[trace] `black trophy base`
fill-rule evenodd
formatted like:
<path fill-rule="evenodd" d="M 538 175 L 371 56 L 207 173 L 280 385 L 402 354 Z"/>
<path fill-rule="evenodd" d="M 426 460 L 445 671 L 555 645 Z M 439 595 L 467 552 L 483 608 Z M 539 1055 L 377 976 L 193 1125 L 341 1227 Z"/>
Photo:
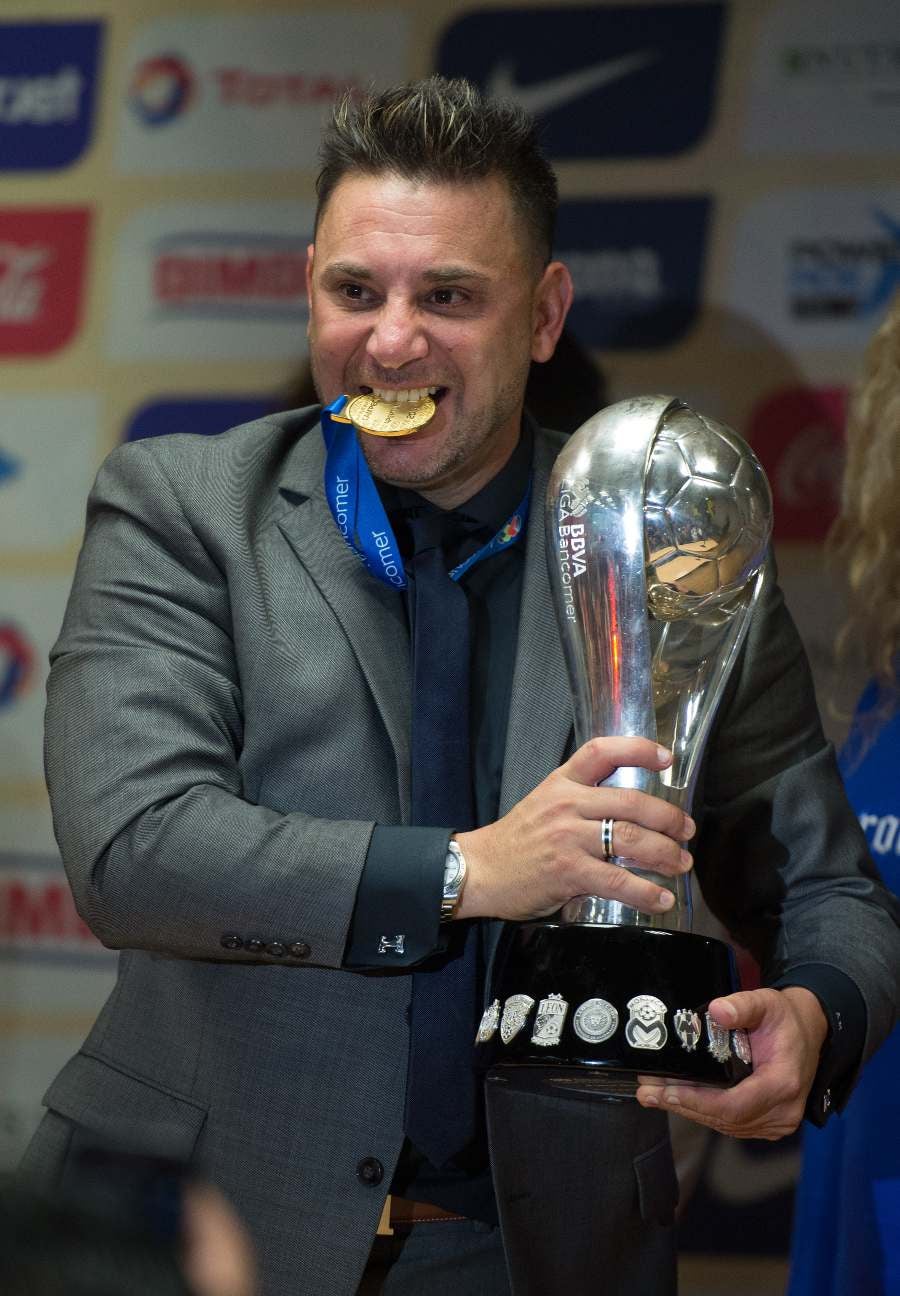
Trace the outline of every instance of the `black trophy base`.
<path fill-rule="evenodd" d="M 641 1075 L 729 1088 L 752 1072 L 747 1034 L 717 1027 L 705 1013 L 710 1000 L 740 989 L 733 951 L 724 942 L 704 936 L 657 929 L 535 923 L 507 925 L 494 964 L 490 1000 L 475 1043 L 476 1064 L 491 1081 L 520 1089 L 613 1099 L 633 1098 Z"/>

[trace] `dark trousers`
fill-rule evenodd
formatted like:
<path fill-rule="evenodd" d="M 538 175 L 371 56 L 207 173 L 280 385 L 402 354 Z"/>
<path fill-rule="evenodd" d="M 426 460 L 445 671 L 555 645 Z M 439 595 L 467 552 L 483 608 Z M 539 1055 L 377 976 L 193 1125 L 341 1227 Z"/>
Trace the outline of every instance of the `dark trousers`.
<path fill-rule="evenodd" d="M 396 1231 L 394 1236 L 376 1238 L 357 1296 L 511 1296 L 500 1229 L 475 1221 L 440 1221 L 418 1223 Z"/>

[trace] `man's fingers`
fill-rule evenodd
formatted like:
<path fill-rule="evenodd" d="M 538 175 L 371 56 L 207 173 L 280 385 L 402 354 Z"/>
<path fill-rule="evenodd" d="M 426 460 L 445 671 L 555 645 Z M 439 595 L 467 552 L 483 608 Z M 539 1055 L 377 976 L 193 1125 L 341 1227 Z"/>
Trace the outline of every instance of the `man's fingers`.
<path fill-rule="evenodd" d="M 651 740 L 639 737 L 598 737 L 590 740 L 579 748 L 561 768 L 566 775 L 574 781 L 591 787 L 605 779 L 616 769 L 622 767 L 636 767 L 651 770 L 659 770 L 667 767 L 672 761 L 672 753 Z"/>
<path fill-rule="evenodd" d="M 663 913 L 672 908 L 675 902 L 674 894 L 667 888 L 620 865 L 610 864 L 596 865 L 592 862 L 584 870 L 582 883 L 576 894 L 597 895 L 649 914 Z"/>
<path fill-rule="evenodd" d="M 695 822 L 676 805 L 661 798 L 636 789 L 609 787 L 591 787 L 578 794 L 579 811 L 584 817 L 599 821 L 607 817 L 625 824 L 636 824 L 653 831 L 665 834 L 677 841 L 688 841 L 696 831 Z M 619 854 L 628 854 L 624 849 Z"/>
<path fill-rule="evenodd" d="M 769 990 L 755 990 L 738 992 L 712 1000 L 709 1005 L 710 1014 L 719 1025 L 732 1029 L 739 1026 L 746 1030 L 751 1031 L 758 1029 L 773 1005 L 773 996 L 776 992 Z"/>
<path fill-rule="evenodd" d="M 721 1130 L 735 1130 L 748 1127 L 753 1128 L 766 1113 L 767 1087 L 751 1076 L 732 1089 L 719 1089 L 671 1080 L 650 1082 L 643 1077 L 636 1094 L 639 1103 L 646 1106 L 661 1106 L 699 1122 Z"/>
<path fill-rule="evenodd" d="M 644 871 L 676 876 L 689 871 L 693 863 L 691 855 L 679 846 L 677 840 L 658 832 L 650 831 L 631 822 L 615 820 L 612 827 L 612 856 Z M 606 861 L 602 836 L 599 825 L 595 831 L 592 824 L 584 835 L 584 844 L 589 854 Z"/>

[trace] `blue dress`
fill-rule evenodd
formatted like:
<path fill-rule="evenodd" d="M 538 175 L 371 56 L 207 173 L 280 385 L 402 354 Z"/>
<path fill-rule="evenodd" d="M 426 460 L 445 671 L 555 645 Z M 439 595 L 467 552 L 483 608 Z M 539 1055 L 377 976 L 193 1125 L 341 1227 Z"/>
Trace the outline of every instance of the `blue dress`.
<path fill-rule="evenodd" d="M 802 1169 L 796 1193 L 789 1296 L 900 1296 L 900 1031 L 898 1027 L 868 1064 L 844 1111 L 830 1120 L 824 1129 L 805 1127 Z M 842 766 L 848 795 L 859 816 L 869 847 L 888 887 L 900 895 L 900 709 L 880 730 L 861 760 L 855 760 L 856 728 L 842 754 Z M 860 701 L 856 721 L 875 703 L 875 690 L 871 685 Z"/>

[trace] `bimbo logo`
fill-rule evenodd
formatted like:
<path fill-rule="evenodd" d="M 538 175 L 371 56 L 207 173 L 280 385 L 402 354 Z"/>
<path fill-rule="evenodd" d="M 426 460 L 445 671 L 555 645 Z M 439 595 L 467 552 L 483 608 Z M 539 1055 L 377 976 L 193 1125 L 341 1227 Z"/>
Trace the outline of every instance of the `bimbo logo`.
<path fill-rule="evenodd" d="M 16 702 L 27 690 L 32 681 L 36 662 L 34 649 L 23 633 L 13 622 L 0 622 L 0 709 L 10 706 Z"/>
<path fill-rule="evenodd" d="M 195 96 L 197 88 L 195 76 L 186 61 L 177 55 L 166 54 L 144 60 L 138 64 L 132 77 L 128 93 L 128 101 L 135 115 L 147 126 L 156 127 L 170 122 L 185 112 Z"/>
<path fill-rule="evenodd" d="M 305 273 L 307 241 L 300 237 L 199 232 L 179 234 L 160 240 L 152 250 L 152 292 L 156 311 L 180 315 L 241 315 L 255 318 L 306 319 L 307 310 Z"/>
<path fill-rule="evenodd" d="M 0 355 L 43 354 L 57 350 L 71 338 L 79 320 L 84 279 L 89 215 L 85 209 L 17 209 L 0 210 Z"/>
<path fill-rule="evenodd" d="M 0 168 L 10 170 L 32 170 L 64 167 L 76 160 L 85 149 L 91 132 L 101 29 L 99 22 L 83 23 L 0 23 Z"/>

